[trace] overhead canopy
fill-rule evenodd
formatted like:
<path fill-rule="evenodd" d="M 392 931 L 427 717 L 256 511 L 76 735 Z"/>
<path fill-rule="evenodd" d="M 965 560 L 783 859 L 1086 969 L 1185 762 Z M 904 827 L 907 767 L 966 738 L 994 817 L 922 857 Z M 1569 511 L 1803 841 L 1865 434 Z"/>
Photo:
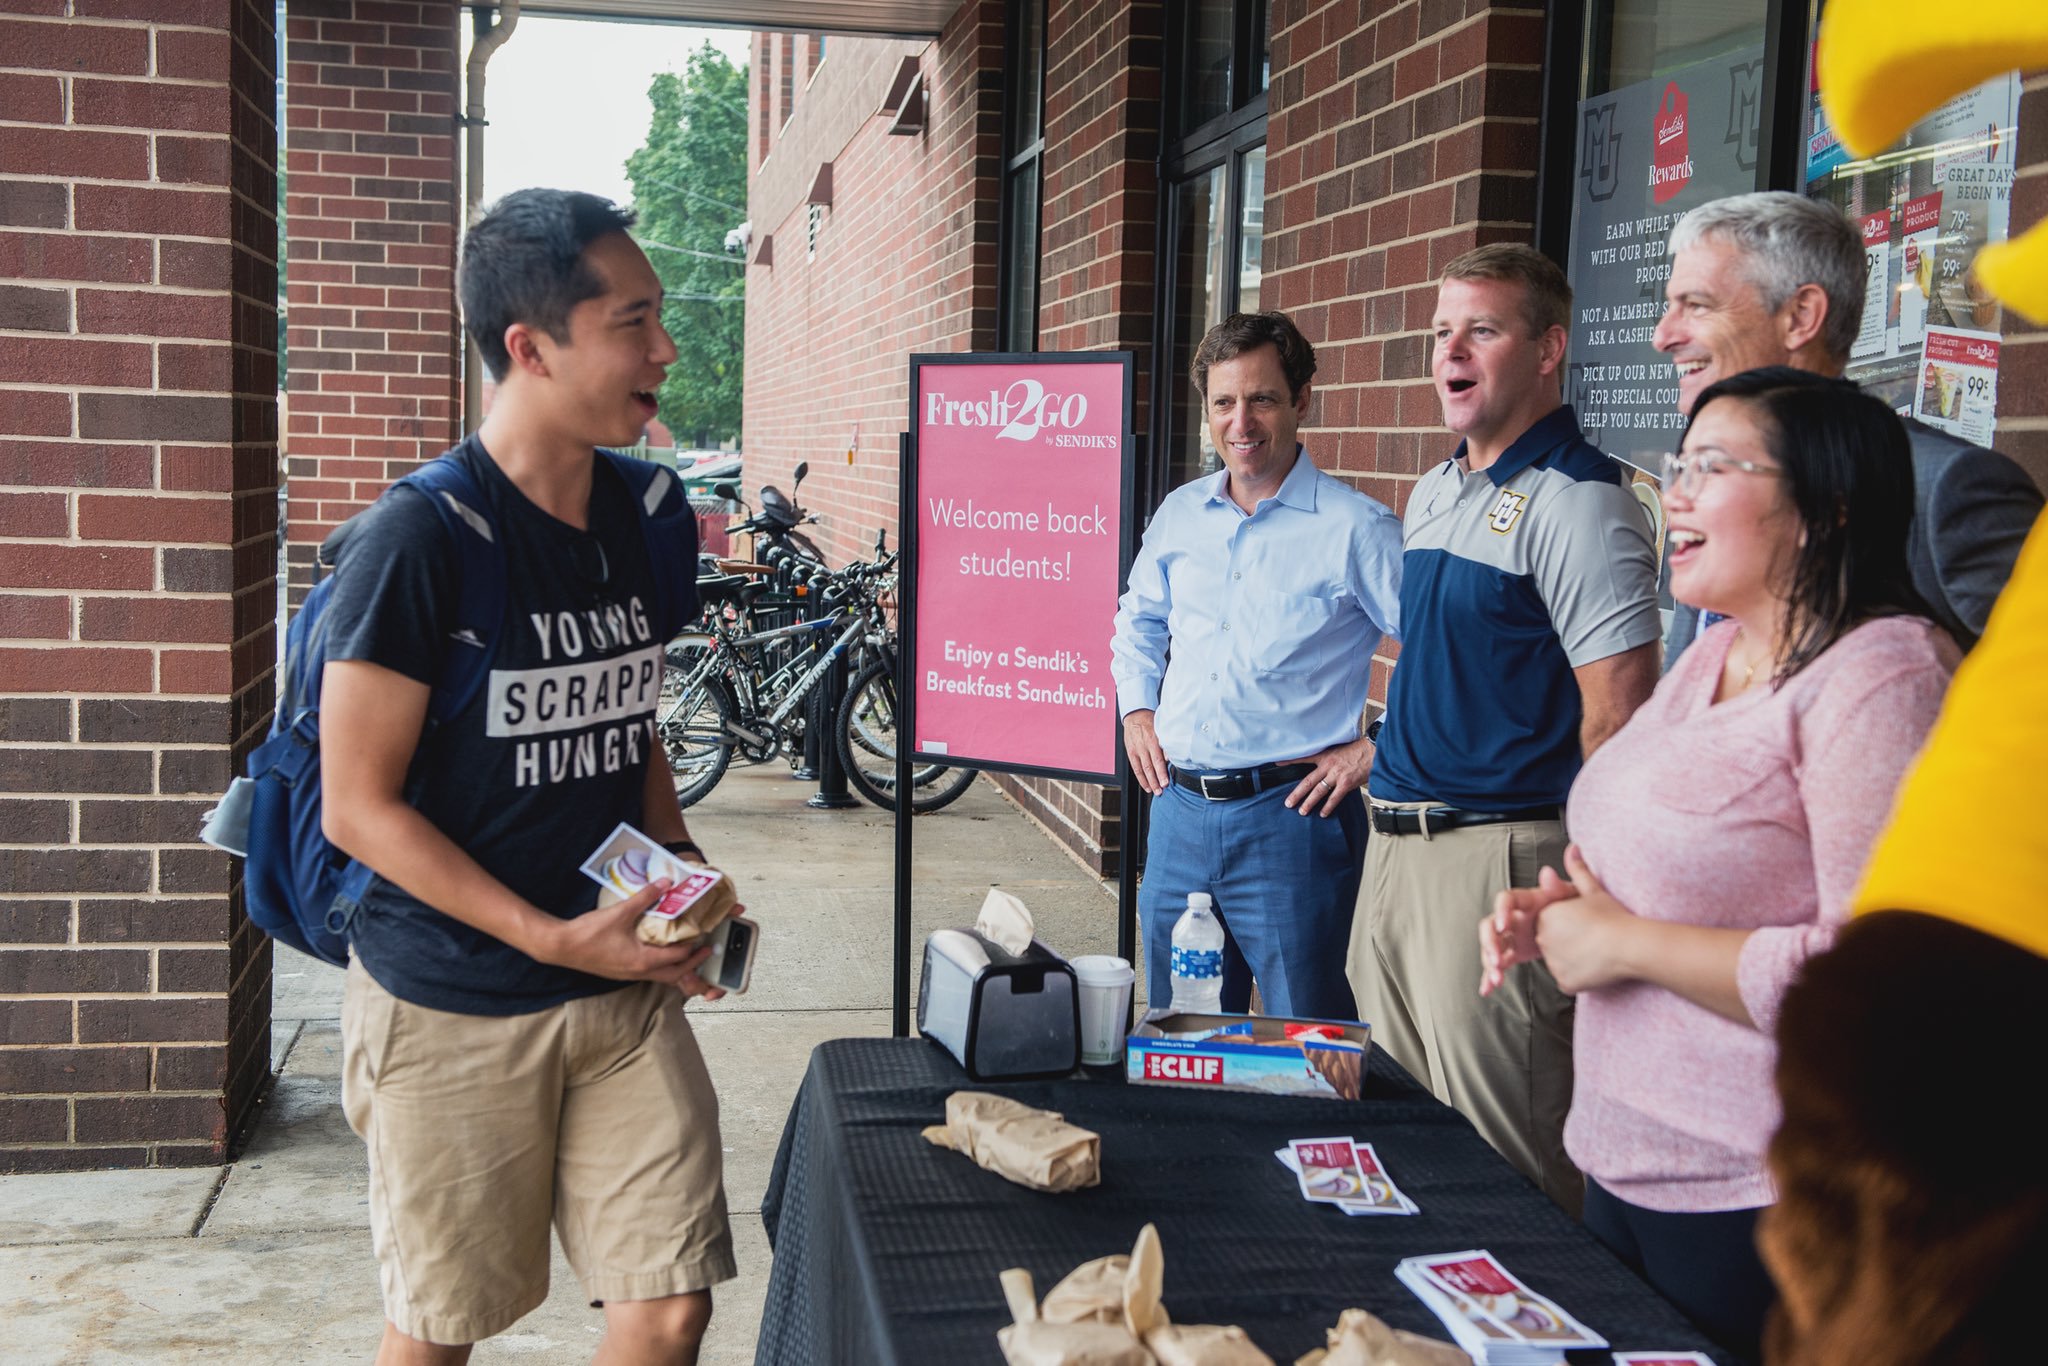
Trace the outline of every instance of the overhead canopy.
<path fill-rule="evenodd" d="M 522 0 L 521 13 L 649 21 L 787 33 L 815 33 L 907 38 L 936 38 L 962 0 Z"/>

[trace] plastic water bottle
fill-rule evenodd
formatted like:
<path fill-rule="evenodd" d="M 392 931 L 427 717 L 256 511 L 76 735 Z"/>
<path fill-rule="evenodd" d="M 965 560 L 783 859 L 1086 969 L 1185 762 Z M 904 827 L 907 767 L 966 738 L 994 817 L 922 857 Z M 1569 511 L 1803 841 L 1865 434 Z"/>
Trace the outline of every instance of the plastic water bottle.
<path fill-rule="evenodd" d="M 1187 908 L 1176 924 L 1171 939 L 1170 971 L 1172 987 L 1171 1008 L 1179 1012 L 1220 1013 L 1224 930 L 1212 909 L 1213 902 L 1209 893 L 1190 893 Z"/>

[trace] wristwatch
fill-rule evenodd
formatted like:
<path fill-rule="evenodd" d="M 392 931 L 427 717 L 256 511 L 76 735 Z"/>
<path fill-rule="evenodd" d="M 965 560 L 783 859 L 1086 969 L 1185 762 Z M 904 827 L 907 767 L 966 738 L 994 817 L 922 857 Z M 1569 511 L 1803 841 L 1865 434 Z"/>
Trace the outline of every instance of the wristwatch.
<path fill-rule="evenodd" d="M 1376 745 L 1384 723 L 1384 716 L 1376 718 L 1366 725 L 1363 736 Z"/>
<path fill-rule="evenodd" d="M 662 846 L 665 851 L 672 855 L 703 866 L 708 866 L 704 853 L 700 846 L 690 839 L 663 842 Z"/>

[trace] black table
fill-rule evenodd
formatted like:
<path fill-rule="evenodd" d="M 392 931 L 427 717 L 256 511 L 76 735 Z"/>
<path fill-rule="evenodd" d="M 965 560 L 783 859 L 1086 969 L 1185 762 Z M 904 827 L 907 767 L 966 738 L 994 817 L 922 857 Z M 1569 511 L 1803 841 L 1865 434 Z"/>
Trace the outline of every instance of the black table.
<path fill-rule="evenodd" d="M 1465 1119 L 1427 1094 L 1392 1061 L 1375 1050 L 1363 1100 L 1355 1103 L 1128 1085 L 1115 1078 L 976 1085 L 934 1044 L 917 1038 L 836 1040 L 816 1049 L 780 1144 L 763 1212 L 774 1254 L 755 1366 L 938 1366 L 1002 1362 L 995 1331 L 1010 1320 L 997 1276 L 1012 1265 L 1030 1269 L 1041 1296 L 1083 1260 L 1128 1251 L 1144 1222 L 1157 1223 L 1165 1255 L 1164 1304 L 1174 1321 L 1238 1324 L 1279 1363 L 1319 1346 L 1342 1308 L 1365 1307 L 1398 1327 L 1448 1337 L 1433 1315 L 1391 1273 L 1401 1257 L 1482 1247 L 1622 1349 L 1697 1349 L 1732 1361 L 1492 1150 Z M 1020 1188 L 921 1138 L 922 1127 L 943 1122 L 945 1096 L 961 1088 L 990 1090 L 1052 1111 L 1101 1134 L 1102 1184 L 1059 1196 Z M 1289 1139 L 1337 1135 L 1372 1141 L 1394 1179 L 1422 1208 L 1416 1217 L 1353 1217 L 1303 1201 L 1293 1177 L 1271 1154 Z"/>

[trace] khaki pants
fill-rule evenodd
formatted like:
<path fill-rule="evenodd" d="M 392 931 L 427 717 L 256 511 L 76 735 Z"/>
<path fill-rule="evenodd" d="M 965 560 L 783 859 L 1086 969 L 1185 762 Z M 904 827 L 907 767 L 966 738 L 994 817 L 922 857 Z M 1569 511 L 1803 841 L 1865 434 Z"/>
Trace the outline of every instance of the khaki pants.
<path fill-rule="evenodd" d="M 1466 1115 L 1489 1142 L 1574 1216 L 1583 1199 L 1583 1178 L 1564 1153 L 1562 1133 L 1572 1094 L 1572 1000 L 1558 989 L 1548 969 L 1539 963 L 1514 968 L 1502 990 L 1481 998 L 1478 929 L 1499 891 L 1512 886 L 1535 886 L 1541 866 L 1562 867 L 1566 837 L 1561 821 L 1500 823 L 1425 835 L 1373 835 L 1352 930 L 1346 969 L 1363 1019 L 1372 1025 L 1374 1040 L 1442 1100 Z"/>

